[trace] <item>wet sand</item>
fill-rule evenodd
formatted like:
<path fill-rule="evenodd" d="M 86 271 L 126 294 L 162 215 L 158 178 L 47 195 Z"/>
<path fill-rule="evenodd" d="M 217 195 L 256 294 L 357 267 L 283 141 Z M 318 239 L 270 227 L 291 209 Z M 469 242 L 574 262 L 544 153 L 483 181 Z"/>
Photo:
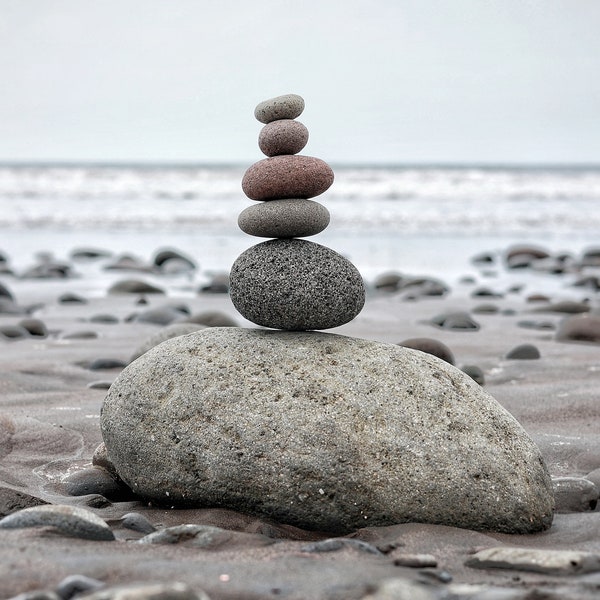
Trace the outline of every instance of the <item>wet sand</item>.
<path fill-rule="evenodd" d="M 465 564 L 475 551 L 496 546 L 558 550 L 582 550 L 600 555 L 600 512 L 591 506 L 556 514 L 551 530 L 535 535 L 518 536 L 415 523 L 358 530 L 346 538 L 370 543 L 368 547 L 346 542 L 331 546 L 314 544 L 330 537 L 327 532 L 310 532 L 221 509 L 171 510 L 149 506 L 137 500 L 106 501 L 96 496 L 69 496 L 65 490 L 65 477 L 90 466 L 93 452 L 101 442 L 99 415 L 106 389 L 89 384 L 113 381 L 120 369 L 89 370 L 89 364 L 96 359 L 116 359 L 127 362 L 138 345 L 161 329 L 159 325 L 127 321 L 134 313 L 168 304 L 185 304 L 192 314 L 215 309 L 232 317 L 240 326 L 253 327 L 238 314 L 226 294 L 197 293 L 198 284 L 186 277 L 150 276 L 137 270 L 110 274 L 115 281 L 126 278 L 149 280 L 163 286 L 168 295 L 146 294 L 147 305 L 138 305 L 139 294 L 107 295 L 88 276 L 59 279 L 21 279 L 12 275 L 0 275 L 19 307 L 39 305 L 30 315 L 0 313 L 0 326 L 16 324 L 28 316 L 41 320 L 48 329 L 48 336 L 0 340 L 0 487 L 20 491 L 52 503 L 86 507 L 108 523 L 118 540 L 110 543 L 67 537 L 50 528 L 0 530 L 0 598 L 7 598 L 36 589 L 53 590 L 67 575 L 85 575 L 109 585 L 136 582 L 185 582 L 190 588 L 205 590 L 211 598 L 362 598 L 375 593 L 383 580 L 402 577 L 422 583 L 423 589 L 437 597 L 471 598 L 483 593 L 476 585 L 508 588 L 519 598 L 535 589 L 552 595 L 539 597 L 595 598 L 600 591 L 600 571 L 582 574 L 538 573 L 517 569 L 477 569 Z M 584 477 L 600 467 L 600 345 L 595 343 L 568 343 L 556 341 L 554 327 L 566 316 L 563 312 L 532 312 L 550 303 L 526 301 L 541 279 L 525 269 L 519 276 L 526 289 L 509 293 L 506 281 L 483 274 L 474 282 L 450 282 L 451 292 L 443 296 L 408 299 L 406 293 L 370 290 L 365 308 L 354 321 L 330 332 L 392 343 L 415 337 L 436 338 L 453 351 L 457 366 L 477 365 L 485 374 L 485 389 L 519 421 L 541 449 L 552 477 Z M 218 548 L 200 549 L 185 543 L 159 545 L 135 543 L 144 534 L 122 527 L 121 516 L 133 512 L 143 514 L 157 529 L 187 523 L 212 525 L 254 536 L 235 536 Z M 465 310 L 481 325 L 478 331 L 443 330 L 430 324 L 437 314 Z M 592 308 L 598 304 L 597 292 L 568 287 L 569 279 L 561 276 L 552 299 L 590 300 Z M 523 343 L 536 345 L 542 357 L 535 360 L 506 359 L 507 352 Z M 435 566 L 404 567 L 407 555 L 433 555 Z M 62 304 L 57 299 L 65 292 L 77 293 L 88 300 L 85 304 Z M 496 288 L 504 297 L 473 297 L 473 290 L 484 285 Z M 114 324 L 94 322 L 91 317 L 108 314 L 117 318 Z M 483 304 L 496 306 L 497 312 L 485 313 L 472 310 Z M 72 338 L 70 334 L 86 331 L 98 334 L 95 338 Z M 545 322 L 544 328 L 523 327 L 523 321 Z M 260 534 L 277 543 L 262 544 Z M 100 287 L 109 288 L 107 274 Z"/>

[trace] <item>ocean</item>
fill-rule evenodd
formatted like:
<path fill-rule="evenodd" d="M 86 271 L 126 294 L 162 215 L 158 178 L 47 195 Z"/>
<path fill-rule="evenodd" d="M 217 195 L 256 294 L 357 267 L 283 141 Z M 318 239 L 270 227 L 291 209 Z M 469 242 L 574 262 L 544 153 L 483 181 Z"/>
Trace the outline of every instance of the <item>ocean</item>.
<path fill-rule="evenodd" d="M 600 246 L 600 167 L 567 168 L 396 166 L 333 166 L 336 182 L 318 200 L 331 211 L 331 223 L 326 231 L 310 239 L 330 247 L 351 259 L 367 280 L 389 270 L 422 275 L 457 275 L 464 271 L 473 255 L 481 251 L 502 253 L 508 246 L 519 243 L 540 245 L 552 251 L 566 251 L 576 254 L 591 246 Z M 241 191 L 241 180 L 247 165 L 220 166 L 122 165 L 114 166 L 74 165 L 0 165 L 0 251 L 8 255 L 16 269 L 30 265 L 37 253 L 51 251 L 57 259 L 66 258 L 74 248 L 93 247 L 149 258 L 158 248 L 174 247 L 195 258 L 206 271 L 227 271 L 241 251 L 262 240 L 246 235 L 237 228 L 237 214 L 252 203 Z"/>

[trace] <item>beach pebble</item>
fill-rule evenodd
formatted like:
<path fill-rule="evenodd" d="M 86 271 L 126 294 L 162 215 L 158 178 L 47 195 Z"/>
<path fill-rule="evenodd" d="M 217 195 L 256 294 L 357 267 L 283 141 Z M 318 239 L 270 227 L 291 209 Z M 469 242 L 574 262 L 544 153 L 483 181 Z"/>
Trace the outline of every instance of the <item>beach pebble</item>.
<path fill-rule="evenodd" d="M 131 255 L 126 254 L 118 257 L 110 263 L 104 266 L 104 270 L 128 271 L 147 272 L 153 271 L 153 267 L 136 257 Z"/>
<path fill-rule="evenodd" d="M 321 232 L 328 226 L 330 219 L 329 211 L 322 204 L 306 199 L 289 199 L 285 200 L 274 200 L 253 205 L 241 212 L 238 218 L 238 224 L 241 230 L 250 235 L 271 238 L 284 238 L 305 237 L 315 235 Z"/>
<path fill-rule="evenodd" d="M 194 323 L 184 322 L 186 323 L 175 323 L 163 328 L 154 335 L 146 339 L 132 354 L 130 361 L 131 362 L 149 350 L 162 342 L 177 336 L 189 334 L 205 327 L 205 325 Z"/>
<path fill-rule="evenodd" d="M 155 533 L 156 529 L 152 524 L 144 515 L 136 512 L 132 512 L 124 515 L 120 519 L 122 527 L 134 531 L 145 534 Z"/>
<path fill-rule="evenodd" d="M 28 330 L 24 327 L 20 325 L 7 324 L 5 325 L 0 325 L 0 339 L 15 340 L 29 338 L 30 334 Z"/>
<path fill-rule="evenodd" d="M 72 496 L 82 496 L 92 494 L 98 494 L 110 500 L 117 501 L 132 497 L 131 491 L 111 475 L 108 470 L 94 465 L 93 467 L 79 470 L 70 474 L 63 479 L 62 483 L 66 493 Z"/>
<path fill-rule="evenodd" d="M 600 290 L 600 277 L 596 276 L 585 276 L 577 279 L 572 285 L 575 287 L 587 288 L 595 292 Z"/>
<path fill-rule="evenodd" d="M 541 321 L 528 319 L 517 321 L 517 326 L 523 328 L 527 329 L 542 330 L 547 330 L 551 331 L 556 329 L 556 325 L 550 321 Z"/>
<path fill-rule="evenodd" d="M 129 279 L 116 282 L 109 287 L 108 294 L 165 294 L 164 290 L 141 280 Z"/>
<path fill-rule="evenodd" d="M 480 326 L 467 312 L 449 312 L 451 313 L 446 313 L 435 316 L 431 321 L 432 324 L 441 328 L 457 331 L 475 331 L 479 330 Z"/>
<path fill-rule="evenodd" d="M 502 298 L 503 294 L 495 291 L 487 287 L 481 287 L 472 291 L 471 296 L 474 297 L 483 297 L 498 298 Z"/>
<path fill-rule="evenodd" d="M 107 451 L 106 446 L 103 441 L 96 448 L 92 457 L 92 463 L 93 465 L 104 469 L 108 471 L 114 478 L 119 479 L 117 472 L 112 462 L 109 457 Z"/>
<path fill-rule="evenodd" d="M 61 339 L 69 340 L 92 339 L 98 338 L 98 333 L 94 331 L 86 330 L 78 331 L 68 333 L 63 335 Z"/>
<path fill-rule="evenodd" d="M 482 252 L 472 257 L 471 260 L 472 263 L 477 264 L 489 266 L 491 264 L 495 263 L 496 258 L 494 253 L 487 252 Z"/>
<path fill-rule="evenodd" d="M 210 277 L 210 281 L 208 283 L 201 286 L 199 291 L 202 293 L 208 293 L 225 294 L 229 293 L 230 283 L 230 278 L 229 273 L 215 273 Z"/>
<path fill-rule="evenodd" d="M 237 310 L 246 318 L 256 324 L 273 328 L 293 330 L 327 329 L 342 325 L 353 319 L 362 309 L 365 299 L 365 288 L 361 275 L 349 261 L 329 248 L 301 239 L 278 239 L 261 243 L 248 249 L 237 258 L 232 267 L 230 297 Z"/>
<path fill-rule="evenodd" d="M 399 343 L 398 345 L 422 351 L 437 357 L 452 365 L 455 364 L 454 356 L 450 348 L 438 340 L 430 338 L 410 338 Z"/>
<path fill-rule="evenodd" d="M 76 260 L 94 260 L 104 258 L 108 258 L 112 256 L 112 252 L 103 249 L 93 248 L 75 248 L 70 253 L 70 258 Z"/>
<path fill-rule="evenodd" d="M 559 325 L 555 337 L 556 341 L 567 342 L 575 341 L 580 342 L 600 343 L 600 316 L 594 315 L 584 313 L 584 314 L 575 315 L 565 318 Z"/>
<path fill-rule="evenodd" d="M 282 119 L 271 122 L 264 126 L 259 135 L 258 144 L 260 149 L 266 156 L 270 157 L 280 155 L 291 155 L 296 154 L 302 150 L 308 142 L 309 134 L 308 130 L 301 122 L 289 119 Z"/>
<path fill-rule="evenodd" d="M 450 291 L 449 287 L 444 283 L 434 278 L 426 277 L 413 277 L 404 279 L 400 282 L 399 289 L 404 292 L 407 291 L 415 295 L 415 297 L 433 297 L 442 296 L 446 294 Z"/>
<path fill-rule="evenodd" d="M 440 600 L 441 596 L 431 584 L 418 582 L 411 579 L 398 577 L 396 578 L 388 578 L 377 583 L 376 589 L 362 596 L 361 600 Z"/>
<path fill-rule="evenodd" d="M 551 524 L 554 499 L 550 479 L 537 447 L 514 418 L 465 374 L 429 354 L 389 344 L 319 332 L 290 332 L 239 328 L 209 328 L 165 341 L 134 361 L 118 376 L 104 400 L 100 421 L 102 436 L 115 469 L 128 486 L 147 501 L 160 506 L 217 506 L 307 529 L 344 534 L 357 528 L 420 521 L 466 528 L 525 533 L 546 529 Z"/>
<path fill-rule="evenodd" d="M 28 331 L 31 336 L 44 338 L 48 336 L 48 330 L 45 324 L 42 320 L 33 318 L 28 318 L 20 321 L 18 325 L 24 328 Z"/>
<path fill-rule="evenodd" d="M 539 359 L 541 356 L 538 348 L 531 344 L 522 344 L 515 347 L 509 351 L 506 355 L 506 359 L 526 360 Z"/>
<path fill-rule="evenodd" d="M 296 94 L 285 94 L 260 102 L 256 107 L 254 113 L 255 118 L 260 122 L 265 124 L 282 119 L 294 119 L 301 115 L 305 106 L 303 97 Z"/>
<path fill-rule="evenodd" d="M 498 306 L 494 304 L 489 303 L 479 304 L 470 311 L 474 314 L 497 314 L 500 310 Z"/>
<path fill-rule="evenodd" d="M 37 497 L 6 487 L 0 487 L 0 517 L 4 517 L 25 508 L 33 507 L 47 504 L 47 502 Z M 0 444 L 2 440 L 2 436 L 0 433 Z M 1 451 L 0 456 L 2 456 Z"/>
<path fill-rule="evenodd" d="M 585 250 L 580 260 L 579 261 L 579 265 L 583 267 L 600 267 L 600 247 L 592 247 Z"/>
<path fill-rule="evenodd" d="M 245 194 L 252 200 L 263 201 L 279 199 L 310 198 L 317 196 L 325 192 L 333 183 L 334 175 L 330 166 L 319 158 L 301 155 L 283 155 L 264 159 L 253 164 L 245 173 L 242 180 L 242 188 Z"/>
<path fill-rule="evenodd" d="M 63 600 L 69 600 L 78 597 L 83 594 L 97 590 L 106 586 L 102 581 L 80 574 L 75 574 L 67 577 L 58 584 L 55 590 L 59 597 Z"/>
<path fill-rule="evenodd" d="M 85 594 L 85 600 L 210 600 L 210 597 L 204 592 L 198 589 L 194 590 L 183 583 L 156 583 L 136 583 L 106 587 L 90 594 Z"/>
<path fill-rule="evenodd" d="M 482 386 L 485 385 L 485 376 L 483 370 L 479 366 L 473 365 L 464 365 L 460 367 L 462 371 L 470 377 L 477 383 Z"/>
<path fill-rule="evenodd" d="M 87 304 L 87 299 L 75 293 L 68 292 L 61 295 L 58 299 L 58 303 L 63 304 Z"/>
<path fill-rule="evenodd" d="M 376 277 L 373 283 L 373 287 L 378 290 L 389 292 L 395 292 L 399 290 L 401 286 L 403 280 L 403 276 L 399 273 L 395 272 L 388 272 L 380 274 Z"/>
<path fill-rule="evenodd" d="M 8 529 L 38 527 L 52 527 L 66 536 L 75 537 L 91 540 L 114 540 L 114 535 L 106 523 L 90 511 L 79 507 L 63 505 L 44 505 L 24 509 L 0 519 L 0 529 Z"/>
<path fill-rule="evenodd" d="M 187 256 L 183 253 L 175 249 L 169 248 L 165 248 L 156 252 L 153 259 L 153 264 L 158 267 L 164 272 L 172 272 L 180 270 L 183 271 L 189 271 L 194 270 L 198 267 L 194 260 Z M 176 269 L 172 268 L 175 263 L 179 267 Z"/>
<path fill-rule="evenodd" d="M 101 313 L 93 315 L 89 318 L 89 322 L 94 323 L 103 324 L 107 324 L 111 325 L 119 323 L 119 318 L 112 314 Z"/>
<path fill-rule="evenodd" d="M 188 524 L 182 524 L 153 532 L 137 541 L 141 544 L 180 544 L 193 547 L 212 550 L 235 546 L 242 546 L 249 547 L 271 545 L 276 541 L 261 534 L 256 534 L 232 531 L 208 525 Z"/>
<path fill-rule="evenodd" d="M 182 322 L 204 325 L 207 327 L 235 327 L 239 326 L 238 321 L 226 313 L 218 310 L 207 310 L 192 314 Z"/>
<path fill-rule="evenodd" d="M 598 505 L 598 501 L 600 496 L 600 490 L 593 482 L 585 478 L 577 477 L 557 477 L 552 479 L 556 505 L 555 510 L 560 513 L 565 513 L 594 511 Z"/>
<path fill-rule="evenodd" d="M 412 568 L 436 568 L 438 565 L 438 561 L 433 555 L 427 554 L 398 554 L 394 553 L 394 565 Z"/>
<path fill-rule="evenodd" d="M 562 301 L 560 302 L 552 303 L 535 309 L 531 312 L 552 312 L 570 314 L 578 314 L 590 312 L 590 304 L 586 302 L 566 301 Z"/>
<path fill-rule="evenodd" d="M 149 309 L 135 315 L 131 319 L 131 321 L 142 323 L 147 323 L 155 325 L 165 326 L 189 316 L 189 311 L 186 306 L 185 311 L 180 307 L 169 305 Z"/>
<path fill-rule="evenodd" d="M 521 246 L 514 246 L 508 249 L 505 254 L 505 258 L 506 266 L 511 269 L 516 268 L 525 268 L 531 266 L 536 260 L 549 258 L 550 254 L 545 249 L 535 246 L 523 245 Z"/>
<path fill-rule="evenodd" d="M 14 301 L 14 297 L 10 290 L 0 282 L 0 297 Z"/>
<path fill-rule="evenodd" d="M 382 552 L 374 546 L 364 541 L 350 538 L 331 538 L 319 541 L 304 545 L 300 549 L 301 552 L 310 553 L 324 553 L 338 551 L 347 548 L 353 549 L 363 553 L 381 556 Z"/>
<path fill-rule="evenodd" d="M 95 381 L 88 383 L 86 387 L 90 389 L 101 389 L 105 390 L 110 388 L 112 381 L 106 380 L 97 380 L 99 381 Z"/>
<path fill-rule="evenodd" d="M 490 548 L 479 551 L 466 561 L 467 566 L 484 569 L 495 568 L 537 572 L 549 575 L 569 575 L 596 572 L 600 571 L 600 554 L 582 551 L 517 548 L 503 546 Z"/>
<path fill-rule="evenodd" d="M 595 469 L 587 474 L 584 479 L 586 479 L 593 482 L 600 491 L 600 467 L 596 469 Z"/>
<path fill-rule="evenodd" d="M 91 361 L 87 366 L 88 369 L 93 371 L 100 370 L 105 370 L 120 369 L 124 368 L 127 364 L 126 362 L 120 359 L 112 358 L 98 358 Z"/>
<path fill-rule="evenodd" d="M 64 600 L 55 592 L 51 590 L 35 590 L 33 591 L 25 592 L 16 596 L 11 597 L 9 600 Z"/>
<path fill-rule="evenodd" d="M 22 279 L 61 279 L 73 277 L 74 274 L 70 265 L 52 261 L 47 262 L 43 262 L 27 269 L 20 275 Z"/>

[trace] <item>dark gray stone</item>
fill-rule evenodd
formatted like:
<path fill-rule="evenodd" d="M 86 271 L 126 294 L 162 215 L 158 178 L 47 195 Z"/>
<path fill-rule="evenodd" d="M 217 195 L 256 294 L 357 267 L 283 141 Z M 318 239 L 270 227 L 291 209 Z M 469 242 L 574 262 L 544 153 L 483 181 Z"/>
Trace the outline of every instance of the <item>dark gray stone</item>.
<path fill-rule="evenodd" d="M 101 411 L 101 429 L 111 463 L 130 488 L 154 504 L 173 506 L 223 507 L 309 529 L 345 533 L 357 528 L 415 521 L 444 524 L 471 529 L 526 533 L 545 529 L 551 524 L 554 501 L 551 482 L 539 451 L 514 418 L 464 373 L 433 356 L 395 345 L 317 332 L 290 332 L 240 328 L 211 328 L 167 341 L 144 354 L 121 373 L 109 391 Z"/>
<path fill-rule="evenodd" d="M 185 270 L 195 270 L 197 266 L 194 260 L 186 256 L 178 250 L 168 248 L 157 251 L 153 260 L 154 265 L 161 268 L 162 271 L 173 271 L 167 267 L 168 262 L 176 260 L 181 266 L 185 266 Z"/>
<path fill-rule="evenodd" d="M 18 325 L 25 328 L 31 336 L 44 338 L 48 336 L 48 330 L 45 324 L 42 320 L 34 318 L 28 318 L 20 321 Z"/>
<path fill-rule="evenodd" d="M 448 329 L 458 331 L 475 331 L 479 330 L 480 326 L 467 312 L 452 312 L 439 315 L 432 319 L 432 324 L 444 329 Z"/>
<path fill-rule="evenodd" d="M 148 519 L 143 515 L 136 512 L 124 514 L 121 520 L 121 524 L 124 528 L 141 533 L 146 534 L 152 533 L 157 530 Z"/>
<path fill-rule="evenodd" d="M 60 582 L 56 588 L 56 592 L 62 600 L 69 600 L 81 594 L 97 590 L 105 586 L 104 582 L 83 575 L 75 574 L 67 577 Z"/>
<path fill-rule="evenodd" d="M 309 134 L 308 130 L 301 122 L 289 119 L 280 119 L 272 122 L 264 126 L 259 135 L 258 145 L 261 151 L 268 157 L 280 155 L 291 155 L 296 154 L 302 150 L 308 142 Z"/>
<path fill-rule="evenodd" d="M 454 356 L 450 348 L 438 340 L 430 338 L 410 338 L 399 343 L 400 346 L 407 347 L 427 353 L 437 357 L 452 365 L 455 364 Z"/>
<path fill-rule="evenodd" d="M 93 360 L 88 364 L 87 368 L 94 371 L 97 370 L 102 370 L 121 369 L 126 366 L 126 362 L 120 359 L 110 358 L 98 358 Z"/>
<path fill-rule="evenodd" d="M 236 259 L 230 274 L 231 285 L 230 292 L 232 302 L 243 316 L 254 323 L 267 327 L 291 330 L 327 329 L 342 325 L 353 319 L 362 309 L 365 299 L 365 288 L 361 275 L 349 261 L 329 248 L 309 241 L 297 239 L 286 240 L 279 239 L 267 241 L 249 248 Z"/>
<path fill-rule="evenodd" d="M 483 371 L 479 366 L 475 365 L 464 365 L 460 367 L 462 371 L 470 377 L 477 383 L 483 386 L 485 383 L 485 375 Z"/>
<path fill-rule="evenodd" d="M 47 502 L 37 497 L 6 487 L 0 487 L 0 517 L 4 517 L 8 515 L 23 509 L 47 504 Z"/>
<path fill-rule="evenodd" d="M 265 124 L 282 119 L 294 119 L 302 113 L 305 105 L 302 97 L 296 94 L 285 94 L 260 102 L 256 107 L 254 113 L 255 118 L 260 122 Z"/>
<path fill-rule="evenodd" d="M 556 512 L 565 513 L 594 511 L 598 505 L 600 494 L 599 488 L 591 481 L 586 478 L 576 477 L 557 477 L 552 479 L 556 506 L 555 508 Z"/>
<path fill-rule="evenodd" d="M 63 485 L 66 493 L 72 496 L 82 496 L 92 494 L 99 494 L 111 500 L 121 500 L 125 498 L 131 498 L 131 491 L 126 488 L 105 469 L 94 465 L 93 467 L 76 471 L 68 475 L 63 481 Z"/>
<path fill-rule="evenodd" d="M 129 280 L 124 280 L 114 283 L 109 289 L 109 294 L 165 294 L 165 291 L 144 281 L 127 279 Z"/>
<path fill-rule="evenodd" d="M 532 344 L 521 344 L 512 349 L 507 353 L 506 357 L 507 359 L 526 360 L 532 360 L 539 359 L 541 356 L 538 348 Z"/>
<path fill-rule="evenodd" d="M 13 529 L 35 527 L 53 527 L 64 535 L 74 537 L 92 540 L 103 541 L 113 540 L 114 536 L 107 524 L 92 512 L 80 507 L 61 505 L 44 505 L 24 509 L 7 516 L 0 520 L 0 529 Z"/>
<path fill-rule="evenodd" d="M 16 340 L 20 339 L 29 338 L 30 334 L 28 330 L 24 327 L 20 325 L 10 324 L 0 325 L 0 339 Z"/>
<path fill-rule="evenodd" d="M 267 158 L 257 162 L 247 169 L 242 180 L 242 189 L 251 200 L 264 201 L 280 199 L 311 198 L 324 193 L 332 184 L 334 180 L 334 175 L 330 166 L 320 159 L 314 157 L 301 155 L 284 155 Z"/>
<path fill-rule="evenodd" d="M 240 213 L 238 220 L 239 227 L 247 234 L 260 237 L 275 238 L 291 238 L 312 236 L 321 232 L 328 226 L 330 219 L 329 211 L 322 204 L 306 199 L 285 199 L 259 203 L 249 207 Z"/>

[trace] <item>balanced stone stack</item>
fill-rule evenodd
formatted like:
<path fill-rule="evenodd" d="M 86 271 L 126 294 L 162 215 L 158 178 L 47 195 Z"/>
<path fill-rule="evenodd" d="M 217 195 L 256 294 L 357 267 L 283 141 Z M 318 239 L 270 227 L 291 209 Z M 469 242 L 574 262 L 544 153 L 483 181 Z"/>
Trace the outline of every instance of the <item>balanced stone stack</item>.
<path fill-rule="evenodd" d="M 299 95 L 289 94 L 261 102 L 255 109 L 256 119 L 265 125 L 260 133 L 258 143 L 261 150 L 267 157 L 251 166 L 243 176 L 242 189 L 250 199 L 260 203 L 243 210 L 238 219 L 239 228 L 250 235 L 275 239 L 255 245 L 240 255 L 233 265 L 230 276 L 230 296 L 237 310 L 247 319 L 261 326 L 287 330 L 309 330 L 333 328 L 349 322 L 361 311 L 365 300 L 365 287 L 359 272 L 347 259 L 329 248 L 300 238 L 319 234 L 329 225 L 330 214 L 323 205 L 310 199 L 323 193 L 333 184 L 334 174 L 329 165 L 317 158 L 298 154 L 308 142 L 308 129 L 296 119 L 304 110 L 304 101 Z"/>

